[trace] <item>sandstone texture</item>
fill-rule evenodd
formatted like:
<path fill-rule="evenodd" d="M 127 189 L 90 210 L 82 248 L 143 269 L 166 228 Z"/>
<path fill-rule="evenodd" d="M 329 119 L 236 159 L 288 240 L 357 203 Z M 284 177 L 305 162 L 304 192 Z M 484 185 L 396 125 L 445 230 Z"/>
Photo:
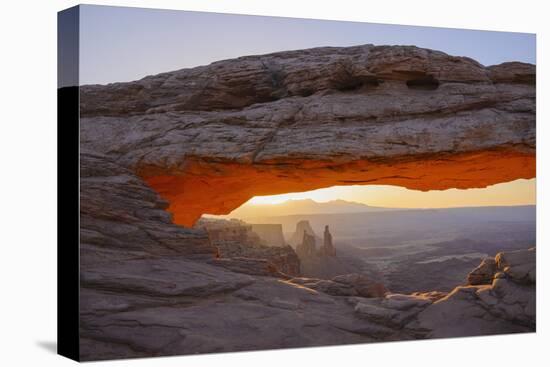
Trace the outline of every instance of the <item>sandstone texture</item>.
<path fill-rule="evenodd" d="M 495 334 L 507 332 L 534 331 L 536 323 L 536 279 L 534 275 L 536 263 L 536 252 L 534 247 L 528 250 L 522 250 L 497 254 L 496 259 L 497 267 L 490 284 L 460 286 L 456 288 L 445 297 L 438 301 L 418 315 L 418 321 L 415 327 L 425 328 L 428 332 L 428 337 L 439 337 Z"/>
<path fill-rule="evenodd" d="M 269 246 L 286 246 L 286 244 L 283 233 L 283 229 L 281 224 L 251 224 L 252 230 Z"/>
<path fill-rule="evenodd" d="M 392 184 L 421 190 L 476 187 L 535 176 L 535 66 L 514 62 L 486 67 L 470 59 L 414 47 L 365 45 L 345 48 L 321 48 L 247 57 L 151 76 L 135 82 L 81 87 L 80 154 L 80 316 L 81 356 L 82 360 L 314 346 L 437 337 L 535 331 L 535 251 L 499 254 L 495 259 L 495 272 L 484 268 L 473 284 L 459 287 L 448 294 L 430 293 L 397 295 L 357 273 L 327 280 L 290 278 L 268 259 L 248 256 L 219 257 L 222 250 L 211 241 L 205 229 L 192 227 L 203 213 L 226 214 L 254 196 L 309 190 L 333 185 Z"/>
<path fill-rule="evenodd" d="M 301 243 L 296 246 L 296 253 L 301 260 L 303 261 L 313 257 L 317 256 L 318 252 L 317 253 L 316 240 L 313 235 L 309 235 L 305 230 L 303 234 L 303 239 Z"/>
<path fill-rule="evenodd" d="M 492 281 L 497 268 L 496 267 L 496 262 L 494 258 L 488 258 L 483 260 L 481 264 L 471 272 L 467 275 L 467 282 L 469 285 L 473 285 L 490 284 Z"/>
<path fill-rule="evenodd" d="M 321 256 L 336 256 L 336 251 L 333 244 L 333 240 L 332 235 L 329 230 L 329 226 L 327 225 L 326 224 L 325 228 L 323 240 L 323 245 L 320 247 L 319 252 Z"/>
<path fill-rule="evenodd" d="M 533 178 L 535 174 L 535 65 L 508 63 L 486 67 L 469 58 L 450 56 L 441 52 L 409 46 L 364 46 L 342 48 L 327 47 L 224 60 L 205 66 L 159 74 L 134 82 L 81 86 L 81 144 L 103 154 L 136 173 L 167 200 L 176 223 L 191 226 L 203 213 L 226 214 L 254 196 L 309 190 L 336 185 L 363 184 L 391 184 L 419 190 L 482 187 L 519 178 Z"/>
<path fill-rule="evenodd" d="M 208 219 L 202 218 L 195 227 L 206 230 L 211 245 L 216 246 L 219 260 L 211 263 L 229 268 L 234 271 L 259 275 L 270 275 L 280 277 L 291 277 L 300 275 L 300 260 L 292 247 L 285 244 L 270 245 L 254 231 L 255 225 L 250 225 L 239 220 L 230 220 Z M 282 238 L 282 225 L 261 225 L 262 229 L 268 228 L 267 234 L 271 235 L 279 231 Z M 278 235 L 266 237 L 272 239 L 278 239 Z M 273 228 L 278 229 L 273 232 Z"/>
<path fill-rule="evenodd" d="M 210 243 L 205 232 L 187 228 L 173 224 L 170 215 L 166 210 L 168 203 L 164 200 L 142 180 L 126 168 L 121 167 L 105 156 L 82 150 L 80 156 L 80 243 L 81 265 L 85 267 L 115 260 L 124 260 L 142 257 L 185 255 L 192 257 L 211 257 L 217 254 L 217 248 Z"/>
<path fill-rule="evenodd" d="M 288 246 L 281 247 L 279 246 L 275 247 L 259 245 L 253 246 L 244 245 L 237 243 L 232 243 L 230 244 L 218 245 L 219 255 L 221 259 L 228 258 L 237 258 L 260 259 L 265 260 L 279 272 L 291 276 L 298 276 L 301 274 L 300 267 L 300 260 L 292 247 Z"/>
<path fill-rule="evenodd" d="M 297 247 L 298 245 L 303 243 L 304 233 L 308 234 L 310 236 L 314 237 L 315 241 L 316 242 L 321 240 L 315 233 L 312 228 L 308 220 L 301 220 L 296 223 L 296 228 L 290 237 L 289 242 L 292 246 Z"/>
<path fill-rule="evenodd" d="M 336 296 L 349 296 L 372 297 L 383 297 L 388 291 L 383 284 L 374 282 L 367 277 L 361 274 L 347 274 L 334 277 L 332 280 L 323 280 L 312 278 L 296 278 L 290 279 L 290 282 L 301 285 L 329 294 Z"/>
<path fill-rule="evenodd" d="M 489 284 L 459 286 L 447 294 L 440 292 L 416 293 L 408 295 L 387 293 L 382 297 L 372 298 L 350 297 L 349 302 L 353 304 L 357 315 L 385 328 L 388 335 L 399 336 L 403 339 L 433 338 L 498 334 L 534 331 L 536 323 L 536 290 L 535 279 L 528 276 L 535 268 L 535 248 L 523 250 L 506 253 L 499 253 L 496 258 L 507 258 L 509 262 L 498 265 Z M 480 267 L 485 267 L 488 260 L 484 260 Z M 508 269 L 507 274 L 502 270 Z"/>

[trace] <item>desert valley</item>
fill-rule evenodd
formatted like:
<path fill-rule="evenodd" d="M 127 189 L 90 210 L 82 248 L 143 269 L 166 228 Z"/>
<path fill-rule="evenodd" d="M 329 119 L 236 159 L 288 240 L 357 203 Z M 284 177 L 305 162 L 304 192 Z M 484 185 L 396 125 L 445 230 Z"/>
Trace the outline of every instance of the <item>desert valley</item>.
<path fill-rule="evenodd" d="M 376 207 L 340 200 L 320 204 L 310 199 L 289 201 L 279 204 L 249 206 L 248 213 L 246 205 L 235 211 L 237 218 L 229 214 L 225 220 L 218 217 L 204 217 L 198 226 L 208 229 L 215 227 L 222 234 L 221 228 L 226 228 L 228 234 L 237 227 L 243 237 L 217 238 L 216 243 L 229 247 L 231 243 L 247 243 L 252 247 L 265 246 L 283 249 L 288 247 L 289 259 L 300 258 L 300 276 L 326 279 L 350 273 L 360 273 L 396 292 L 433 291 L 450 291 L 456 286 L 467 282 L 467 276 L 485 257 L 494 257 L 498 252 L 525 249 L 535 246 L 535 206 L 475 207 L 429 209 L 405 209 Z M 335 252 L 327 256 L 323 250 L 325 225 L 329 228 Z M 304 232 L 311 237 L 315 250 L 306 255 L 299 251 L 304 242 Z M 265 212 L 265 216 L 250 216 Z M 244 249 L 241 256 L 249 256 Z M 302 255 L 294 257 L 294 251 Z M 290 275 L 299 275 L 295 270 Z"/>

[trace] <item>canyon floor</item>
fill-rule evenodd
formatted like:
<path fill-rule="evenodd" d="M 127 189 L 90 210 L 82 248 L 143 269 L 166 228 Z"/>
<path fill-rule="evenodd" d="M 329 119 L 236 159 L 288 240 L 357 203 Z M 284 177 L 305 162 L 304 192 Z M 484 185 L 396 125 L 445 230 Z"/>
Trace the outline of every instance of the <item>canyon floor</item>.
<path fill-rule="evenodd" d="M 535 245 L 536 241 L 536 206 L 509 206 L 505 207 L 473 207 L 430 209 L 384 210 L 368 212 L 319 214 L 300 214 L 243 218 L 250 223 L 280 223 L 289 241 L 295 234 L 296 223 L 305 220 L 310 224 L 320 244 L 324 226 L 330 225 L 338 255 L 336 259 L 317 259 L 302 264 L 304 275 L 321 278 L 328 278 L 348 273 L 363 273 L 396 292 L 437 291 L 449 291 L 465 281 L 467 274 L 486 257 L 494 257 L 498 252 L 526 249 Z"/>

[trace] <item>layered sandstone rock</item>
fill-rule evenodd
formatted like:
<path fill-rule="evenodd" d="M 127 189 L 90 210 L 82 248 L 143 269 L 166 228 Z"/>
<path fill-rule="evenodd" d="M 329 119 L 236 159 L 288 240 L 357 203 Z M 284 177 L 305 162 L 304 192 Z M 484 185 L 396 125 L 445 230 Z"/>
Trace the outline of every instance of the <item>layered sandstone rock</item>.
<path fill-rule="evenodd" d="M 301 272 L 300 260 L 297 254 L 291 246 L 278 246 L 276 247 L 260 245 L 252 246 L 235 242 L 236 243 L 227 243 L 217 245 L 220 258 L 225 259 L 238 258 L 261 259 L 266 261 L 275 269 L 277 273 L 281 273 L 291 276 L 299 276 Z M 258 275 L 263 275 L 259 273 Z"/>
<path fill-rule="evenodd" d="M 295 230 L 291 236 L 289 240 L 290 244 L 295 247 L 302 243 L 304 238 L 304 233 L 306 233 L 311 236 L 315 237 L 317 240 L 317 237 L 310 224 L 308 220 L 301 220 L 296 223 L 296 227 Z"/>
<path fill-rule="evenodd" d="M 296 266 L 288 266 L 288 262 L 283 262 L 278 266 L 270 259 L 259 257 L 231 257 L 229 258 L 218 258 L 210 260 L 208 263 L 214 265 L 223 267 L 234 272 L 252 275 L 269 276 L 286 279 L 290 279 L 293 276 L 300 274 L 299 261 Z M 283 269 L 287 271 L 283 273 Z M 280 265 L 287 265 L 286 267 Z"/>
<path fill-rule="evenodd" d="M 335 296 L 357 296 L 370 298 L 373 297 L 383 297 L 388 291 L 383 284 L 375 282 L 364 275 L 360 274 L 347 274 L 334 277 L 330 280 L 324 280 L 320 279 L 299 277 L 290 279 L 289 282 L 300 285 Z"/>
<path fill-rule="evenodd" d="M 300 267 L 302 276 L 313 278 L 320 278 L 328 280 L 338 275 L 352 273 L 355 271 L 354 266 L 336 256 L 336 251 L 334 247 L 331 234 L 327 225 L 322 239 L 318 238 L 313 231 L 308 220 L 300 220 L 296 225 L 296 231 L 291 235 L 290 243 L 296 242 L 300 232 L 302 238 L 295 247 L 297 255 L 300 259 Z M 318 242 L 321 242 L 320 246 L 316 246 Z"/>
<path fill-rule="evenodd" d="M 494 258 L 485 258 L 482 262 L 478 267 L 468 274 L 467 279 L 467 284 L 472 285 L 491 284 L 493 278 L 496 271 L 496 262 Z"/>
<path fill-rule="evenodd" d="M 283 234 L 283 229 L 281 224 L 251 224 L 252 231 L 253 231 L 269 246 L 285 246 L 286 244 Z"/>
<path fill-rule="evenodd" d="M 332 235 L 329 230 L 328 224 L 325 228 L 323 241 L 323 245 L 320 247 L 319 252 L 321 256 L 332 256 L 332 257 L 336 256 L 336 252 L 333 243 L 332 239 Z"/>
<path fill-rule="evenodd" d="M 303 233 L 303 239 L 301 243 L 296 246 L 296 252 L 299 258 L 303 260 L 306 260 L 313 257 L 317 255 L 316 241 L 314 236 L 309 234 L 305 230 Z"/>
<path fill-rule="evenodd" d="M 207 233 L 211 244 L 216 247 L 219 259 L 209 263 L 229 268 L 234 271 L 248 274 L 265 275 L 280 277 L 300 276 L 300 260 L 292 247 L 288 245 L 269 246 L 254 230 L 254 226 L 239 220 L 226 220 L 201 218 L 196 227 L 204 229 Z M 275 224 L 276 228 L 281 226 Z"/>
<path fill-rule="evenodd" d="M 228 244 L 236 243 L 250 247 L 262 244 L 261 238 L 253 231 L 251 226 L 242 221 L 234 219 L 230 220 L 225 220 L 202 218 L 195 226 L 195 228 L 204 229 L 208 235 L 210 242 L 215 246 L 219 247 Z"/>
<path fill-rule="evenodd" d="M 415 338 L 426 338 L 483 335 L 506 333 L 534 331 L 536 323 L 536 292 L 535 277 L 530 275 L 535 273 L 535 248 L 523 250 L 497 254 L 494 260 L 497 265 L 492 276 L 492 281 L 487 284 L 459 286 L 447 294 L 439 292 L 433 293 L 418 293 L 409 295 L 395 294 L 387 294 L 381 298 L 372 299 L 354 298 L 350 299 L 358 315 L 387 328 L 387 332 L 401 330 L 400 335 L 406 335 Z M 491 263 L 485 259 L 473 273 L 480 274 L 479 269 L 487 269 Z M 474 275 L 473 282 L 478 283 L 480 278 Z M 487 272 L 483 271 L 484 277 Z"/>
<path fill-rule="evenodd" d="M 253 196 L 309 190 L 333 185 L 390 184 L 419 189 L 470 188 L 535 176 L 535 66 L 513 62 L 486 68 L 473 60 L 415 47 L 365 45 L 346 48 L 322 48 L 239 58 L 144 78 L 137 82 L 81 87 L 80 153 L 80 272 L 81 359 L 114 358 L 325 345 L 399 339 L 527 331 L 534 331 L 534 253 L 504 254 L 496 259 L 498 269 L 491 284 L 463 286 L 437 301 L 438 295 L 385 295 L 379 299 L 333 293 L 356 287 L 336 280 L 310 287 L 273 276 L 267 261 L 217 258 L 219 249 L 212 245 L 205 230 L 191 227 L 203 213 L 219 214 L 228 213 Z"/>
<path fill-rule="evenodd" d="M 107 156 L 138 174 L 167 201 L 176 223 L 191 226 L 203 213 L 226 214 L 254 196 L 301 191 L 336 185 L 365 184 L 391 184 L 419 190 L 482 187 L 519 178 L 535 177 L 535 66 L 511 62 L 487 68 L 471 59 L 451 56 L 441 52 L 409 46 L 364 46 L 342 48 L 329 47 L 245 57 L 217 62 L 209 65 L 151 76 L 135 82 L 81 87 L 81 144 Z"/>
<path fill-rule="evenodd" d="M 534 247 L 528 251 L 515 251 L 499 253 L 495 258 L 496 265 L 498 270 L 504 273 L 505 276 L 512 279 L 517 282 L 529 285 L 536 283 L 536 252 Z"/>
<path fill-rule="evenodd" d="M 217 252 L 216 247 L 210 244 L 207 235 L 204 231 L 186 228 L 173 224 L 170 215 L 166 210 L 168 203 L 131 171 L 118 165 L 109 158 L 94 152 L 82 150 L 80 156 L 80 256 L 82 266 L 95 265 L 105 262 L 152 256 L 176 256 L 181 255 L 212 258 Z"/>

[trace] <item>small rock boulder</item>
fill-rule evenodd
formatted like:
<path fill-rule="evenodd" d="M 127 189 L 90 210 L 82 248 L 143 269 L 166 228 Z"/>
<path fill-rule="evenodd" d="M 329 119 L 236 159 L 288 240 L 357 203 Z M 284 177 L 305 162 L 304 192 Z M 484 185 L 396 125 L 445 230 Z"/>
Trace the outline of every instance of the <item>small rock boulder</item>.
<path fill-rule="evenodd" d="M 467 276 L 467 285 L 476 285 L 491 284 L 495 273 L 497 269 L 496 262 L 494 258 L 485 258 L 478 267 L 471 271 Z"/>
<path fill-rule="evenodd" d="M 374 297 L 383 297 L 387 292 L 388 294 L 388 289 L 381 283 L 375 282 L 370 279 L 362 274 L 345 274 L 347 275 L 342 275 L 332 278 L 332 281 L 338 283 L 350 286 L 356 290 L 358 296 L 369 298 Z"/>
<path fill-rule="evenodd" d="M 536 249 L 531 247 L 528 251 L 522 250 L 498 253 L 495 258 L 498 269 L 517 282 L 528 284 L 536 283 Z"/>

